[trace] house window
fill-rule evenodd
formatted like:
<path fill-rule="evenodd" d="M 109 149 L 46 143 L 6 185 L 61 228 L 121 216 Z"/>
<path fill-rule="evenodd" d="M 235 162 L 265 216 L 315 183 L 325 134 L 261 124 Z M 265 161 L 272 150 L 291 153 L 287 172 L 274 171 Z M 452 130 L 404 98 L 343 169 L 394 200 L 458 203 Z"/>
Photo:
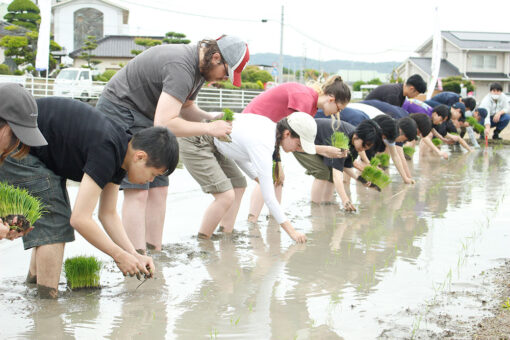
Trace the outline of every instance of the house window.
<path fill-rule="evenodd" d="M 472 58 L 472 67 L 478 69 L 492 70 L 496 70 L 497 66 L 497 56 L 495 55 L 473 55 Z"/>

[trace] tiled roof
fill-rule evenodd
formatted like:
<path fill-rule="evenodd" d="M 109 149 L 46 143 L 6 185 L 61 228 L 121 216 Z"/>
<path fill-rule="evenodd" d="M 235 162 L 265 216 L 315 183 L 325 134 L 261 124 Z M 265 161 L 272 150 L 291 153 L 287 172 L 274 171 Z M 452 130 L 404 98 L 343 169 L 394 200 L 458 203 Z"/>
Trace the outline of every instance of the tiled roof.
<path fill-rule="evenodd" d="M 472 50 L 495 51 L 510 51 L 510 33 L 498 32 L 475 32 L 453 31 L 442 31 L 441 33 L 442 37 L 450 42 L 462 50 Z M 418 54 L 421 51 L 431 43 L 432 37 L 417 49 Z"/>
<path fill-rule="evenodd" d="M 16 31 L 12 31 L 5 29 L 5 27 L 12 26 L 12 24 L 2 20 L 0 20 L 0 37 L 2 37 L 8 35 L 21 36 L 25 35 L 25 33 L 29 31 L 29 30 L 22 27 L 18 27 L 20 28 Z"/>
<path fill-rule="evenodd" d="M 92 51 L 92 54 L 98 57 L 125 58 L 132 58 L 135 56 L 130 52 L 133 50 L 144 50 L 144 46 L 137 45 L 134 43 L 134 39 L 140 36 L 112 35 L 99 39 L 97 42 L 98 45 L 96 49 Z M 75 58 L 79 56 L 83 51 L 82 49 L 77 49 L 68 54 L 71 58 Z M 154 39 L 162 39 L 165 37 L 148 37 Z"/>
<path fill-rule="evenodd" d="M 441 62 L 439 76 L 441 78 L 460 75 L 459 69 L 448 61 L 442 58 Z M 430 75 L 432 73 L 431 68 L 431 58 L 411 57 L 408 59 L 418 67 L 425 72 Z"/>

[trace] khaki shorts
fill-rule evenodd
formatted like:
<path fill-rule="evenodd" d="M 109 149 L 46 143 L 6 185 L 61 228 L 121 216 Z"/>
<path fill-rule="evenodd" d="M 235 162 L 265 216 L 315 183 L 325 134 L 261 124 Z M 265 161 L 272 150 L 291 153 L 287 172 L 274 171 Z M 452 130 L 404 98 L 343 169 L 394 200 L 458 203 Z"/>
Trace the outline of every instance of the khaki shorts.
<path fill-rule="evenodd" d="M 178 137 L 180 159 L 193 178 L 199 183 L 203 191 L 207 193 L 220 193 L 225 192 L 234 188 L 243 188 L 247 186 L 247 181 L 233 160 L 228 159 L 219 152 L 214 144 L 214 137 L 203 135 L 204 136 L 184 137 Z"/>
<path fill-rule="evenodd" d="M 304 153 L 297 152 L 293 152 L 293 154 L 297 160 L 306 170 L 305 174 L 311 175 L 315 178 L 321 180 L 325 180 L 331 182 L 333 182 L 332 168 L 325 165 L 321 156 L 316 154 L 313 155 Z"/>

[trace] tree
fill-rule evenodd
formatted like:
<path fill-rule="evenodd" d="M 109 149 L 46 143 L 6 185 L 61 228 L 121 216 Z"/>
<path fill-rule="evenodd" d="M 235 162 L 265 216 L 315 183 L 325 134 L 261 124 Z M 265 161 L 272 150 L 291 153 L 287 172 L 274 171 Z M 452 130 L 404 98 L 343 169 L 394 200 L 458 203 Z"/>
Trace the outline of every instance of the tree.
<path fill-rule="evenodd" d="M 354 92 L 355 91 L 360 91 L 361 89 L 361 85 L 367 84 L 365 83 L 367 82 L 360 80 L 355 82 L 354 82 L 352 86 Z"/>
<path fill-rule="evenodd" d="M 247 66 L 243 71 L 241 74 L 242 82 L 250 82 L 257 83 L 257 81 L 262 81 L 260 82 L 265 83 L 269 81 L 273 81 L 273 78 L 270 73 L 264 70 L 260 70 L 257 66 Z"/>
<path fill-rule="evenodd" d="M 442 79 L 442 83 L 443 91 L 450 91 L 459 94 L 461 93 L 461 84 L 466 88 L 467 92 L 475 91 L 474 90 L 475 88 L 471 81 L 467 80 L 462 80 L 462 76 L 451 76 L 453 77 L 449 77 Z"/>
<path fill-rule="evenodd" d="M 163 43 L 168 44 L 189 44 L 191 41 L 189 39 L 185 39 L 186 35 L 182 33 L 172 32 L 166 32 L 164 40 L 163 38 Z"/>
<path fill-rule="evenodd" d="M 144 51 L 145 50 L 153 46 L 159 45 L 163 42 L 160 40 L 148 38 L 135 38 L 134 40 L 135 44 L 144 47 Z M 135 55 L 135 56 L 143 52 L 143 50 L 131 50 L 131 54 Z"/>
<path fill-rule="evenodd" d="M 25 72 L 35 73 L 35 61 L 37 49 L 38 31 L 38 26 L 40 22 L 39 10 L 35 4 L 29 0 L 14 0 L 8 7 L 8 13 L 3 17 L 9 22 L 13 24 L 4 28 L 16 34 L 4 36 L 0 41 L 0 46 L 5 47 L 4 56 L 12 58 L 18 69 L 15 72 L 15 74 L 24 74 L 19 68 L 24 68 Z M 50 52 L 63 50 L 55 41 L 54 41 L 50 39 Z M 56 67 L 57 62 L 50 53 L 49 60 L 49 67 L 50 71 Z"/>
<path fill-rule="evenodd" d="M 95 50 L 98 46 L 96 37 L 94 36 L 87 36 L 86 41 L 85 39 L 84 44 L 81 48 L 83 52 L 80 55 L 81 58 L 86 60 L 87 62 L 87 68 L 92 69 L 102 61 L 96 60 L 91 59 L 97 56 L 92 54 L 93 50 Z"/>
<path fill-rule="evenodd" d="M 3 17 L 6 21 L 14 25 L 24 27 L 30 30 L 37 30 L 40 23 L 41 18 L 39 14 L 40 11 L 36 4 L 29 0 L 13 0 L 9 5 L 7 9 L 8 13 Z"/>
<path fill-rule="evenodd" d="M 366 83 L 368 84 L 375 85 L 381 85 L 382 83 L 382 81 L 378 78 L 374 78 L 370 80 Z"/>

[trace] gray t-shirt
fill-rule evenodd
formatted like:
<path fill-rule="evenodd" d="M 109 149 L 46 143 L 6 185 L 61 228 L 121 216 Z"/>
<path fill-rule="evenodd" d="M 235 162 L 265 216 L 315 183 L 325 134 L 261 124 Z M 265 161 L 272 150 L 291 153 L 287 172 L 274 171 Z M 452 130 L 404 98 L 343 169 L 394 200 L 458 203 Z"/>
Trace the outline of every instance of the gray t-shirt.
<path fill-rule="evenodd" d="M 106 86 L 102 94 L 106 99 L 116 104 L 139 112 L 153 120 L 160 95 L 164 92 L 173 96 L 183 103 L 187 100 L 194 100 L 205 80 L 200 73 L 198 49 L 197 45 L 170 44 L 155 46 L 150 48 L 134 58 L 113 77 Z"/>

